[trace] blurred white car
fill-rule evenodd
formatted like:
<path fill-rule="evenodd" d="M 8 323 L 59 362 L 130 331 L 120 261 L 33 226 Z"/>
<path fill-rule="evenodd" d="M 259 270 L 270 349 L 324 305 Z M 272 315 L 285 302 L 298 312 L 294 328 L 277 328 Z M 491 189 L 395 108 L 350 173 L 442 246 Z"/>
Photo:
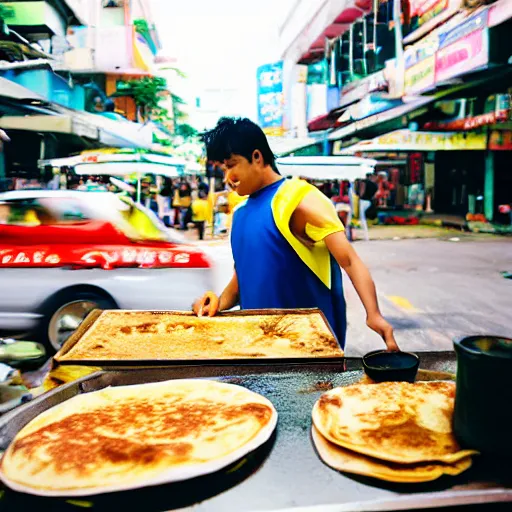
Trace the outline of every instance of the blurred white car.
<path fill-rule="evenodd" d="M 162 310 L 167 309 L 188 310 L 195 299 L 213 287 L 213 271 L 211 261 L 200 248 L 184 243 L 178 234 L 170 230 L 149 210 L 131 201 L 108 192 L 42 191 L 29 190 L 0 193 L 0 332 L 32 333 L 33 339 L 43 343 L 52 351 L 58 350 L 91 310 L 97 308 L 145 309 Z"/>

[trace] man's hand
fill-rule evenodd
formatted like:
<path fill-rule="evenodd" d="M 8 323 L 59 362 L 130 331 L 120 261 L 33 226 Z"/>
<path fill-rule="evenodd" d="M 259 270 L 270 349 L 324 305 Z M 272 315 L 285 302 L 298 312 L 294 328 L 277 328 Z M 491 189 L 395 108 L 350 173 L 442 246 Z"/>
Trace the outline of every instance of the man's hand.
<path fill-rule="evenodd" d="M 368 327 L 372 329 L 382 337 L 387 347 L 388 351 L 398 351 L 400 350 L 395 340 L 392 326 L 379 314 L 375 314 L 367 317 L 367 323 Z"/>
<path fill-rule="evenodd" d="M 205 316 L 212 317 L 218 313 L 219 309 L 219 299 L 217 295 L 210 291 L 205 293 L 202 297 L 195 302 L 193 306 L 193 312 L 199 317 Z"/>

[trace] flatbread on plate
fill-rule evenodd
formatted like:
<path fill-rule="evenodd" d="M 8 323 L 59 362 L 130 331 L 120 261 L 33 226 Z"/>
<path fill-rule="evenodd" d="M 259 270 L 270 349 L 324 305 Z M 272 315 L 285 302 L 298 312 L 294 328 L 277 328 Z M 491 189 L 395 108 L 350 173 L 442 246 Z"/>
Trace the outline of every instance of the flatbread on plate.
<path fill-rule="evenodd" d="M 313 408 L 313 422 L 315 426 L 324 437 L 333 443 L 353 451 L 383 460 L 399 463 L 416 463 L 434 461 L 453 463 L 477 452 L 473 450 L 462 450 L 454 437 L 452 425 L 455 389 L 455 383 L 440 381 L 410 383 L 402 382 L 386 382 L 375 384 L 356 384 L 351 386 L 335 388 L 322 395 Z"/>
<path fill-rule="evenodd" d="M 444 475 L 456 476 L 471 467 L 472 461 L 470 456 L 464 458 L 450 465 L 451 464 L 437 463 L 401 464 L 378 460 L 349 450 L 332 443 L 323 437 L 313 425 L 312 430 L 312 439 L 318 454 L 325 464 L 339 471 L 356 474 L 396 483 L 421 483 L 435 480 Z"/>
<path fill-rule="evenodd" d="M 48 496 L 77 496 L 129 489 L 188 479 L 216 471 L 236 461 L 267 441 L 276 426 L 277 414 L 271 402 L 262 396 L 239 386 L 214 381 L 186 379 L 156 383 L 108 388 L 99 391 L 78 395 L 46 411 L 27 424 L 16 436 L 6 452 L 0 464 L 0 479 L 8 486 L 19 491 Z"/>

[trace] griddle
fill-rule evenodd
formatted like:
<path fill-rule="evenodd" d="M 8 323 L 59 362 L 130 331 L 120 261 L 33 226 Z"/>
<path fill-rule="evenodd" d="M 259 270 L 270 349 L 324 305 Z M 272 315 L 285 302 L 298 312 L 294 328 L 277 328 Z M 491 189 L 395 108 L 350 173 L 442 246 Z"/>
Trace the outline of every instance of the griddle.
<path fill-rule="evenodd" d="M 55 356 L 54 363 L 60 365 L 92 366 L 110 370 L 125 369 L 139 369 L 145 367 L 154 367 L 212 365 L 216 366 L 225 365 L 251 365 L 260 363 L 266 365 L 281 364 L 285 362 L 291 364 L 307 364 L 321 360 L 339 364 L 343 363 L 344 357 L 320 357 L 316 355 L 301 357 L 257 358 L 230 358 L 222 359 L 213 357 L 206 359 L 171 359 L 117 360 L 113 359 L 87 360 L 78 359 L 70 360 L 59 360 L 73 348 L 94 325 L 104 310 L 92 310 L 76 331 L 70 336 L 61 349 Z M 291 314 L 296 315 L 304 315 L 319 314 L 322 318 L 335 340 L 338 341 L 336 336 L 325 315 L 319 308 L 303 309 L 266 309 L 233 311 L 218 313 L 218 317 L 234 317 L 258 315 L 270 315 L 283 316 Z M 148 311 L 148 313 L 156 314 L 168 313 L 173 315 L 191 317 L 191 313 L 180 311 Z M 128 313 L 134 313 L 131 309 Z"/>
<path fill-rule="evenodd" d="M 512 500 L 512 481 L 510 465 L 477 457 L 472 468 L 457 477 L 444 477 L 433 482 L 421 484 L 395 484 L 338 472 L 323 464 L 315 451 L 310 436 L 312 407 L 321 394 L 332 387 L 351 384 L 360 380 L 363 375 L 360 359 L 347 358 L 340 363 L 320 362 L 296 365 L 281 364 L 261 365 L 181 366 L 118 371 L 101 371 L 56 389 L 0 418 L 0 449 L 5 450 L 18 431 L 38 414 L 78 394 L 97 390 L 109 386 L 125 385 L 192 377 L 216 379 L 244 386 L 265 396 L 273 402 L 279 414 L 277 432 L 270 441 L 244 459 L 223 471 L 186 482 L 142 489 L 135 491 L 99 495 L 82 501 L 94 503 L 92 510 L 142 510 L 146 512 L 182 509 L 196 512 L 282 510 L 307 510 L 309 506 L 328 512 L 410 510 L 473 504 L 485 504 L 485 510 L 494 510 Z M 63 499 L 47 499 L 19 494 L 7 489 L 0 503 L 0 510 L 84 510 Z M 421 369 L 454 373 L 456 365 L 454 352 L 420 353 Z"/>

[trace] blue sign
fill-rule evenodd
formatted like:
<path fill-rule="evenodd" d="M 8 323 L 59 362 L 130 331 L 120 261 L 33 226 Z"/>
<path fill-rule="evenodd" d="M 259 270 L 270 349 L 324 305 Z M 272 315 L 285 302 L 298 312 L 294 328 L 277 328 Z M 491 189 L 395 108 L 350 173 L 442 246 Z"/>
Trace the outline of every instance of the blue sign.
<path fill-rule="evenodd" d="M 279 63 L 267 64 L 259 67 L 257 71 L 257 90 L 258 112 L 258 121 L 261 127 L 266 131 L 272 130 L 278 131 L 283 129 L 284 109 L 283 80 L 283 62 L 277 62 Z"/>

